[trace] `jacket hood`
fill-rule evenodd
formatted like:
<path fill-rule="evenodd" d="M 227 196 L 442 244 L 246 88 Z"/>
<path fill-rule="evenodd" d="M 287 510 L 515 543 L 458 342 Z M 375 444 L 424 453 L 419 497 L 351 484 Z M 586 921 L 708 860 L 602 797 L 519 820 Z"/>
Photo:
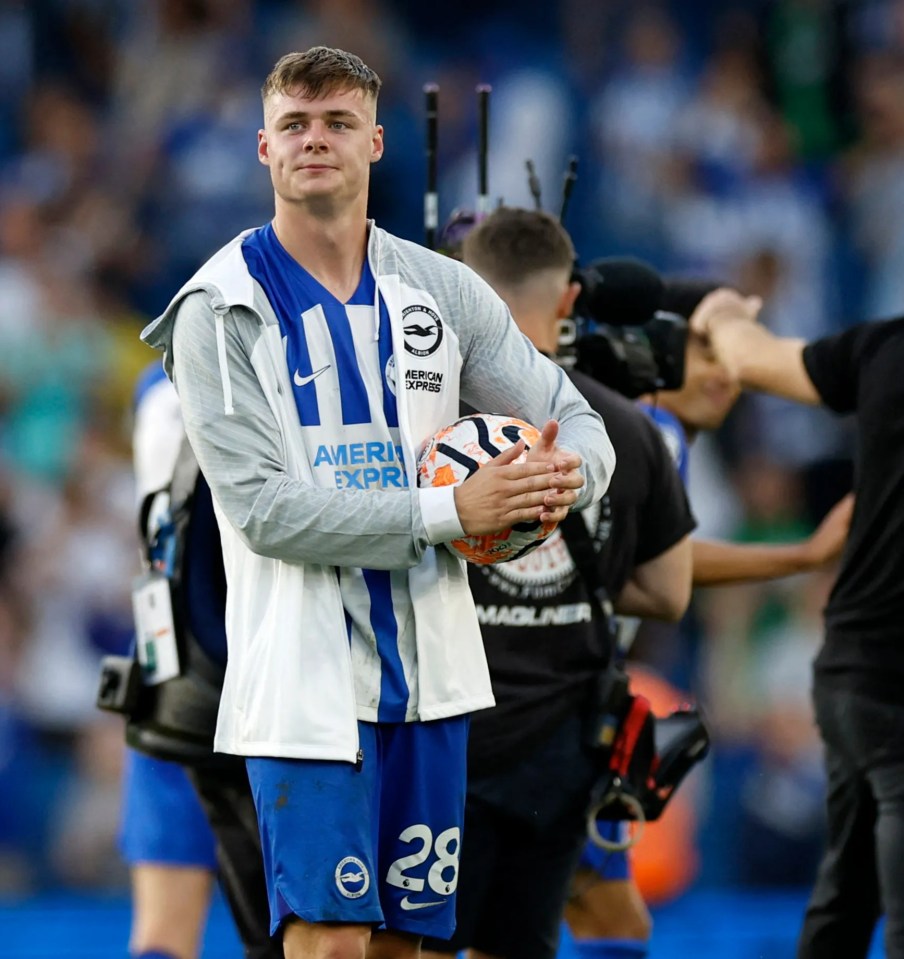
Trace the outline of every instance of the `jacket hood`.
<path fill-rule="evenodd" d="M 225 314 L 235 306 L 254 310 L 255 281 L 247 269 L 243 268 L 242 246 L 244 239 L 255 231 L 250 229 L 241 233 L 223 247 L 201 266 L 176 294 L 162 314 L 149 324 L 140 334 L 141 340 L 153 348 L 165 351 L 164 366 L 171 378 L 171 347 L 175 317 L 180 301 L 191 292 L 204 290 L 211 296 L 211 307 L 216 314 Z M 385 233 L 369 220 L 368 255 L 378 282 L 380 274 L 394 271 L 389 264 L 397 259 L 382 240 Z"/>

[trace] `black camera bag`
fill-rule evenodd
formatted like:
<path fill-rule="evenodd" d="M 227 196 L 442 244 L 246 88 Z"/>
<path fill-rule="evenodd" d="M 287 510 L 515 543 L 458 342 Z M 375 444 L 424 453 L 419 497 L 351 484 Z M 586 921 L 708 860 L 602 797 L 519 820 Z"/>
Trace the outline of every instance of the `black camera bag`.
<path fill-rule="evenodd" d="M 605 645 L 606 665 L 598 677 L 594 705 L 586 733 L 586 741 L 599 757 L 600 773 L 592 792 L 588 816 L 588 830 L 592 840 L 608 848 L 624 848 L 631 843 L 613 844 L 601 839 L 595 824 L 597 820 L 620 821 L 653 821 L 659 817 L 673 794 L 692 767 L 706 756 L 710 741 L 707 729 L 697 707 L 686 705 L 664 717 L 655 717 L 648 699 L 631 691 L 629 678 L 618 648 L 613 608 L 598 571 L 593 543 L 582 517 L 573 512 L 560 525 L 567 547 L 587 587 L 594 615 L 600 625 L 600 634 Z"/>

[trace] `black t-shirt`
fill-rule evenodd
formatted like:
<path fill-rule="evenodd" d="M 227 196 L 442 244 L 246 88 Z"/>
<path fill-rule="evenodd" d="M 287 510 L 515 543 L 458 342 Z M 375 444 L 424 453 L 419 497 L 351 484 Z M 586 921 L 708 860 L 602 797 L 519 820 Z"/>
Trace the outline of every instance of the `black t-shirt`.
<path fill-rule="evenodd" d="M 904 317 L 892 320 L 860 324 L 838 335 L 815 341 L 804 348 L 803 358 L 807 372 L 826 406 L 839 414 L 855 413 L 858 430 L 855 473 L 856 504 L 839 574 L 825 611 L 826 642 L 817 659 L 817 671 L 844 685 L 873 692 L 886 691 L 900 699 L 904 669 Z"/>
<path fill-rule="evenodd" d="M 599 635 L 599 623 L 593 622 L 587 592 L 557 529 L 546 543 L 516 561 L 484 567 L 470 566 L 470 585 L 477 605 L 497 706 L 472 715 L 469 752 L 470 771 L 480 775 L 523 757 L 574 710 L 582 708 L 592 681 L 606 661 L 606 648 Z M 619 593 L 635 568 L 670 549 L 695 526 L 679 475 L 657 428 L 637 406 L 587 376 L 575 372 L 570 376 L 590 404 L 603 417 L 618 460 L 607 495 L 584 513 L 598 554 L 602 582 L 613 597 Z"/>

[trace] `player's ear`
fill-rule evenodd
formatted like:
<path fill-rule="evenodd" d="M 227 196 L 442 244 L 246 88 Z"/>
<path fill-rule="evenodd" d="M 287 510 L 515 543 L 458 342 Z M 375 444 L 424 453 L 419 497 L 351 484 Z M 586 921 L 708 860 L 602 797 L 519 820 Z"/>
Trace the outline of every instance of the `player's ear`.
<path fill-rule="evenodd" d="M 265 165 L 269 165 L 269 146 L 266 132 L 263 128 L 258 131 L 258 158 L 261 163 Z"/>
<path fill-rule="evenodd" d="M 375 125 L 372 141 L 372 149 L 370 161 L 372 163 L 378 162 L 381 158 L 384 150 L 383 135 L 383 128 L 381 124 Z"/>
<path fill-rule="evenodd" d="M 572 316 L 575 302 L 581 290 L 581 285 L 577 282 L 570 282 L 563 292 L 557 308 L 557 317 L 561 319 L 565 319 Z"/>

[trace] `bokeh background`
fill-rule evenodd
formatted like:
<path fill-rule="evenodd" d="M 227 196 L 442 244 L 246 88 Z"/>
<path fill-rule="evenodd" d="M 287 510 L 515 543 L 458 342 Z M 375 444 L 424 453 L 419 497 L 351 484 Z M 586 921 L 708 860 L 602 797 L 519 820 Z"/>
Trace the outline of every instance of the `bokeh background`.
<path fill-rule="evenodd" d="M 374 172 L 371 213 L 382 226 L 415 241 L 423 238 L 424 82 L 440 84 L 440 217 L 476 203 L 476 83 L 492 83 L 490 194 L 511 204 L 531 205 L 524 161 L 536 164 L 546 208 L 558 213 L 567 159 L 579 157 L 579 176 L 565 219 L 583 261 L 607 254 L 639 254 L 664 271 L 717 277 L 766 298 L 763 320 L 778 332 L 811 338 L 904 309 L 904 7 L 900 0 L 631 0 L 458 0 L 454 5 L 385 0 L 0 0 L 0 955 L 124 955 L 127 875 L 115 849 L 123 729 L 93 707 L 100 656 L 127 648 L 131 626 L 129 583 L 138 566 L 129 445 L 131 385 L 152 356 L 137 334 L 207 255 L 240 229 L 265 223 L 271 212 L 270 183 L 255 154 L 260 82 L 281 53 L 321 43 L 353 49 L 382 75 L 386 155 Z M 820 611 L 833 575 L 827 572 L 755 587 L 700 591 L 678 638 L 647 638 L 637 652 L 674 685 L 699 697 L 711 721 L 716 748 L 687 789 L 691 807 L 673 831 L 676 849 L 650 881 L 660 907 L 653 957 L 693 941 L 697 956 L 789 956 L 804 893 L 815 867 L 822 835 L 823 779 L 809 701 L 809 664 L 820 639 Z M 761 398 L 744 398 L 718 435 L 701 437 L 691 453 L 691 498 L 705 535 L 780 541 L 802 537 L 850 485 L 850 426 L 828 415 Z M 47 915 L 74 917 L 56 946 L 45 941 Z M 226 932 L 224 942 L 207 955 L 238 955 Z M 745 917 L 756 917 L 749 941 L 739 934 Z M 723 931 L 720 909 L 738 909 Z"/>

